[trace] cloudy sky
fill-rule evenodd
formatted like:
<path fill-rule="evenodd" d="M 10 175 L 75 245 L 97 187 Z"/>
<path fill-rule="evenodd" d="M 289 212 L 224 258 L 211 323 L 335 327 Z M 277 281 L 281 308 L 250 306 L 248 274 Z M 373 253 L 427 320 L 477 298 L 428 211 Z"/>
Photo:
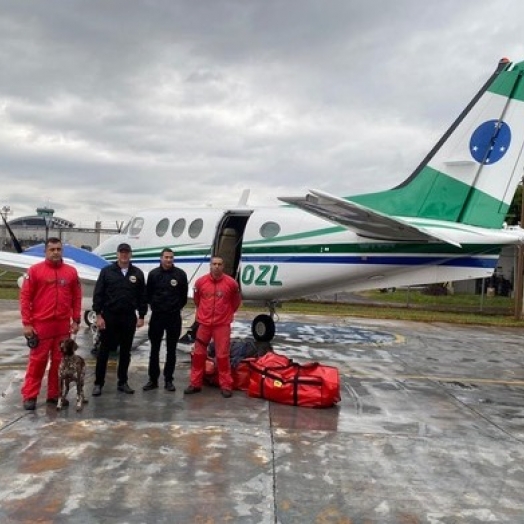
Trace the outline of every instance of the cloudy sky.
<path fill-rule="evenodd" d="M 309 187 L 344 195 L 394 187 L 409 174 L 490 75 L 501 57 L 524 61 L 524 5 L 521 0 L 133 0 L 0 0 L 0 158 L 1 206 L 10 205 L 14 218 L 33 213 L 36 207 L 46 205 L 80 225 L 90 225 L 99 218 L 108 227 L 143 208 L 235 204 L 244 188 L 251 188 L 251 205 L 277 205 L 277 195 L 302 195 Z"/>

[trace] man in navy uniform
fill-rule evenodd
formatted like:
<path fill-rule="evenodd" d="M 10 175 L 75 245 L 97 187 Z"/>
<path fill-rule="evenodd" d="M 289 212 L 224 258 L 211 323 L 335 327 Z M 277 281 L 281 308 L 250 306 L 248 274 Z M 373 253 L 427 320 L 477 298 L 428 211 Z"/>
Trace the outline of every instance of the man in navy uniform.
<path fill-rule="evenodd" d="M 147 312 L 147 301 L 145 277 L 141 269 L 131 263 L 132 250 L 129 244 L 121 243 L 117 249 L 117 261 L 102 269 L 97 280 L 93 296 L 93 309 L 96 314 L 96 324 L 101 336 L 101 345 L 97 356 L 95 376 L 95 383 L 92 396 L 100 396 L 104 385 L 109 353 L 119 348 L 119 355 L 117 373 L 118 379 L 117 390 L 127 394 L 133 394 L 134 390 L 128 385 L 128 372 L 131 356 L 131 347 L 136 329 L 144 326 L 144 318 Z"/>
<path fill-rule="evenodd" d="M 158 382 L 160 374 L 159 354 L 163 335 L 166 334 L 166 358 L 163 371 L 164 381 L 164 388 L 172 393 L 176 390 L 173 380 L 174 371 L 176 363 L 176 355 L 177 343 L 180 336 L 182 323 L 181 316 L 181 311 L 187 302 L 188 290 L 188 284 L 186 272 L 174 265 L 174 254 L 172 249 L 164 248 L 161 253 L 160 265 L 149 273 L 147 281 L 147 300 L 152 312 L 150 320 L 148 333 L 150 344 L 149 366 L 148 368 L 149 380 L 143 387 L 144 392 L 158 388 Z"/>

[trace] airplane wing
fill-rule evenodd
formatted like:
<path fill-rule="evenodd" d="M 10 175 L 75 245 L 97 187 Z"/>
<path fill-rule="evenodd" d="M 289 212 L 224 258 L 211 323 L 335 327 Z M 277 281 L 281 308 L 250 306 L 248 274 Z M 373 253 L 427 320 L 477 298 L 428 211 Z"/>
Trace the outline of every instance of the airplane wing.
<path fill-rule="evenodd" d="M 461 247 L 457 242 L 433 231 L 429 231 L 422 227 L 415 226 L 401 219 L 386 215 L 356 203 L 316 190 L 310 190 L 306 197 L 278 197 L 281 201 L 291 204 L 326 220 L 354 231 L 360 236 L 380 240 L 414 242 L 442 242 Z"/>
<path fill-rule="evenodd" d="M 43 254 L 36 252 L 30 254 L 22 253 L 15 253 L 0 251 L 0 268 L 4 270 L 19 272 L 23 272 L 36 263 L 42 261 Z M 84 261 L 79 261 L 77 257 L 74 257 L 74 251 L 65 250 L 64 262 L 68 263 L 76 268 L 81 282 L 87 284 L 96 282 L 101 267 L 96 267 Z M 73 250 L 79 250 L 79 248 L 73 248 Z"/>

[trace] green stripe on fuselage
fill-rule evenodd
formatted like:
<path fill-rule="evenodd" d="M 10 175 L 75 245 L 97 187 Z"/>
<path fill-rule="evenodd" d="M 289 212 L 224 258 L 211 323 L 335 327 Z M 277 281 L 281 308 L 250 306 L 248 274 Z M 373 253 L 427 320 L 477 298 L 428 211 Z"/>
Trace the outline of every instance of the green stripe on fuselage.
<path fill-rule="evenodd" d="M 346 255 L 433 255 L 470 256 L 482 254 L 487 255 L 498 255 L 501 249 L 500 245 L 468 244 L 464 245 L 460 248 L 451 245 L 434 243 L 423 244 L 415 243 L 402 243 L 382 242 L 357 244 L 351 243 L 327 243 L 281 245 L 251 246 L 243 245 L 242 251 L 243 255 L 277 256 L 286 254 L 291 256 L 302 255 L 325 255 L 329 256 Z M 187 257 L 204 257 L 209 256 L 209 250 L 199 249 L 179 249 L 176 254 L 181 263 Z M 151 254 L 141 253 L 134 253 L 133 262 L 137 263 L 151 258 Z"/>
<path fill-rule="evenodd" d="M 425 244 L 409 243 L 376 243 L 368 243 L 356 244 L 348 243 L 304 245 L 265 246 L 249 247 L 243 246 L 242 253 L 246 255 L 251 255 L 258 254 L 262 255 L 301 254 L 322 254 L 326 255 L 359 254 L 367 255 L 378 254 L 389 254 L 424 255 L 440 254 L 461 255 L 466 256 L 478 254 L 500 254 L 501 246 L 496 245 L 474 244 L 464 245 L 460 248 L 451 245 L 432 243 Z"/>

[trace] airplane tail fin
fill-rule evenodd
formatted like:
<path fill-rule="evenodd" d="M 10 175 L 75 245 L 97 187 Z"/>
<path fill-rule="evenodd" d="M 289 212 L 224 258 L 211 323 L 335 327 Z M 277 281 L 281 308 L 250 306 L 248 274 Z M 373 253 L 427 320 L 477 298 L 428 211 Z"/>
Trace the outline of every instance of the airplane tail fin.
<path fill-rule="evenodd" d="M 502 58 L 496 70 L 486 83 L 411 175 L 401 184 L 391 190 L 348 197 L 348 200 L 388 215 L 437 219 L 488 228 L 501 228 L 517 187 L 523 176 L 524 158 L 524 62 L 512 63 Z"/>

